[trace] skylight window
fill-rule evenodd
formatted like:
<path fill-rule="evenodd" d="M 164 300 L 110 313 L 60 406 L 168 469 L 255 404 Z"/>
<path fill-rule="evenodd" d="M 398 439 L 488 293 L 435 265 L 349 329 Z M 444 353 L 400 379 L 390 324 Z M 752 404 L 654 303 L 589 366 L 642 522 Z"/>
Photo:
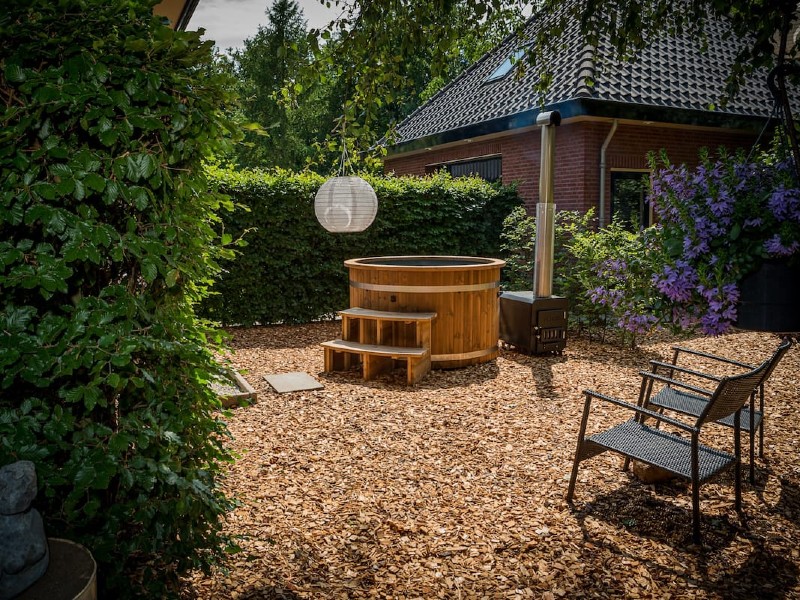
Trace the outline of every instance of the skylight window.
<path fill-rule="evenodd" d="M 483 82 L 491 82 L 505 77 L 519 61 L 521 59 L 525 56 L 526 52 L 525 48 L 521 48 L 516 50 L 487 77 Z"/>

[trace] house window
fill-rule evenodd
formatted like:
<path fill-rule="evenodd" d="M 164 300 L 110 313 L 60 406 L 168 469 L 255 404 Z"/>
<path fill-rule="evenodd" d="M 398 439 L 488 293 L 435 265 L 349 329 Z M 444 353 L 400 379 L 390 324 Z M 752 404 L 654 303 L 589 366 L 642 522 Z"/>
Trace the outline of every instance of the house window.
<path fill-rule="evenodd" d="M 649 171 L 620 171 L 611 173 L 611 211 L 612 219 L 620 222 L 633 231 L 637 231 L 647 227 L 652 223 L 652 211 L 647 198 L 650 187 L 649 178 Z"/>
<path fill-rule="evenodd" d="M 501 79 L 506 76 L 519 61 L 521 59 L 525 56 L 526 50 L 521 48 L 516 50 L 501 63 L 484 81 L 486 83 Z"/>
<path fill-rule="evenodd" d="M 464 177 L 474 175 L 479 177 L 487 181 L 492 182 L 500 180 L 502 173 L 502 162 L 500 154 L 495 156 L 476 158 L 431 165 L 426 166 L 426 173 L 432 173 L 444 169 L 454 177 Z"/>

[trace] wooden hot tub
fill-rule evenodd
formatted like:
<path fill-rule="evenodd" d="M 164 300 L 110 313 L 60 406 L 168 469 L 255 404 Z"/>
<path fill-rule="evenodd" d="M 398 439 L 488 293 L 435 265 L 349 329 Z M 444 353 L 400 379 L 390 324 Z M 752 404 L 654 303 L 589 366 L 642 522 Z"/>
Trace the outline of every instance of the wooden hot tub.
<path fill-rule="evenodd" d="M 451 256 L 391 256 L 350 259 L 344 263 L 349 269 L 351 307 L 400 312 L 435 312 L 437 316 L 432 325 L 431 338 L 431 360 L 433 368 L 456 368 L 493 360 L 498 355 L 499 323 L 499 293 L 500 270 L 506 261 L 490 258 Z"/>

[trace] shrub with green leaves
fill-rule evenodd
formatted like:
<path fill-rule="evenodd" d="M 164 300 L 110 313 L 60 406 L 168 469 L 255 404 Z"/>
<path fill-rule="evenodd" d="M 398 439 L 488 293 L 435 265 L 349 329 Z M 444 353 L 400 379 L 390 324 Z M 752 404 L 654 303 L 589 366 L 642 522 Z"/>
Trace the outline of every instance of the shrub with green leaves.
<path fill-rule="evenodd" d="M 609 327 L 624 337 L 629 332 L 633 344 L 636 335 L 658 326 L 661 308 L 659 296 L 653 286 L 653 275 L 659 260 L 658 253 L 651 250 L 658 244 L 658 230 L 653 228 L 637 233 L 630 232 L 620 223 L 615 222 L 599 230 L 594 229 L 594 210 L 583 214 L 571 211 L 561 211 L 556 214 L 554 248 L 553 293 L 569 299 L 569 317 L 572 326 L 591 335 L 598 331 L 602 337 Z M 514 290 L 530 290 L 532 286 L 536 227 L 534 217 L 528 215 L 522 207 L 512 212 L 505 222 L 502 236 L 508 264 L 505 270 L 504 288 Z"/>
<path fill-rule="evenodd" d="M 503 284 L 506 289 L 515 290 L 528 290 L 532 289 L 535 253 L 536 231 L 536 218 L 530 215 L 523 206 L 518 206 L 504 220 L 501 235 L 501 245 L 507 264 L 503 271 Z M 574 211 L 557 211 L 555 215 L 553 288 L 555 294 L 566 296 L 573 294 L 574 283 L 572 276 L 573 257 L 569 250 L 569 242 L 578 235 L 589 235 L 595 218 L 593 208 L 585 213 Z"/>
<path fill-rule="evenodd" d="M 553 294 L 569 298 L 569 314 L 572 325 L 578 327 L 593 326 L 604 321 L 604 312 L 588 298 L 581 276 L 581 263 L 574 253 L 575 244 L 582 240 L 590 240 L 594 233 L 592 226 L 595 220 L 594 210 L 583 213 L 572 211 L 558 211 L 555 216 L 554 245 Z M 536 233 L 536 222 L 534 217 L 527 214 L 525 208 L 521 207 L 514 210 L 505 220 L 502 235 L 502 247 L 508 263 L 503 272 L 503 287 L 509 290 L 532 290 Z"/>
<path fill-rule="evenodd" d="M 211 351 L 212 330 L 194 315 L 194 304 L 203 298 L 225 252 L 217 231 L 222 198 L 210 189 L 200 162 L 232 131 L 220 114 L 228 83 L 212 73 L 212 44 L 200 42 L 198 33 L 173 32 L 152 15 L 153 2 L 122 0 L 6 0 L 0 13 L 0 275 L 0 465 L 24 458 L 36 463 L 40 489 L 36 504 L 44 517 L 48 535 L 69 538 L 87 545 L 98 561 L 102 597 L 170 596 L 180 573 L 212 565 L 230 544 L 221 531 L 221 518 L 233 505 L 220 488 L 221 468 L 232 457 L 224 445 L 228 432 L 208 382 L 216 368 Z"/>
<path fill-rule="evenodd" d="M 374 222 L 365 232 L 345 234 L 328 233 L 318 222 L 314 213 L 314 197 L 325 178 L 307 173 L 237 171 L 210 166 L 210 175 L 238 206 L 237 210 L 224 216 L 226 234 L 246 242 L 235 261 L 224 263 L 225 270 L 204 306 L 207 315 L 223 323 L 242 324 L 288 322 L 299 323 L 327 317 L 348 306 L 348 273 L 343 263 L 346 259 L 369 256 L 440 254 L 500 257 L 500 234 L 504 217 L 522 202 L 514 186 L 498 187 L 476 178 L 453 178 L 444 172 L 426 178 L 408 177 L 363 177 L 373 186 L 378 198 L 378 212 Z"/>
<path fill-rule="evenodd" d="M 658 252 L 651 251 L 659 245 L 658 229 L 651 228 L 636 232 L 630 231 L 625 224 L 616 221 L 597 231 L 574 237 L 570 243 L 570 251 L 575 260 L 575 271 L 586 302 L 593 308 L 595 318 L 587 320 L 589 325 L 610 325 L 621 335 L 623 345 L 629 333 L 631 345 L 635 345 L 636 335 L 650 332 L 660 327 L 659 311 L 660 301 L 653 278 L 658 262 Z"/>

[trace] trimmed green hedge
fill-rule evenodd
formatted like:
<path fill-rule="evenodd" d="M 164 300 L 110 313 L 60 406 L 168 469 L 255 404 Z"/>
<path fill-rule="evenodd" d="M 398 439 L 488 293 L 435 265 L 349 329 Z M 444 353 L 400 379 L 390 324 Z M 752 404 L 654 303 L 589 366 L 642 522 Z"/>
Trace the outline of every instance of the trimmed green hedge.
<path fill-rule="evenodd" d="M 224 217 L 226 233 L 246 241 L 236 260 L 223 264 L 225 272 L 214 287 L 214 293 L 203 305 L 205 315 L 227 324 L 298 323 L 328 317 L 348 305 L 348 280 L 343 261 L 350 258 L 372 256 L 437 254 L 501 257 L 500 235 L 505 217 L 522 202 L 513 186 L 497 187 L 476 178 L 452 178 L 444 173 L 426 177 L 365 177 L 376 191 L 379 205 L 376 220 L 366 231 L 354 234 L 332 234 L 323 229 L 314 215 L 314 197 L 325 179 L 315 174 L 267 173 L 255 171 L 237 172 L 211 167 L 209 174 L 239 207 Z"/>

